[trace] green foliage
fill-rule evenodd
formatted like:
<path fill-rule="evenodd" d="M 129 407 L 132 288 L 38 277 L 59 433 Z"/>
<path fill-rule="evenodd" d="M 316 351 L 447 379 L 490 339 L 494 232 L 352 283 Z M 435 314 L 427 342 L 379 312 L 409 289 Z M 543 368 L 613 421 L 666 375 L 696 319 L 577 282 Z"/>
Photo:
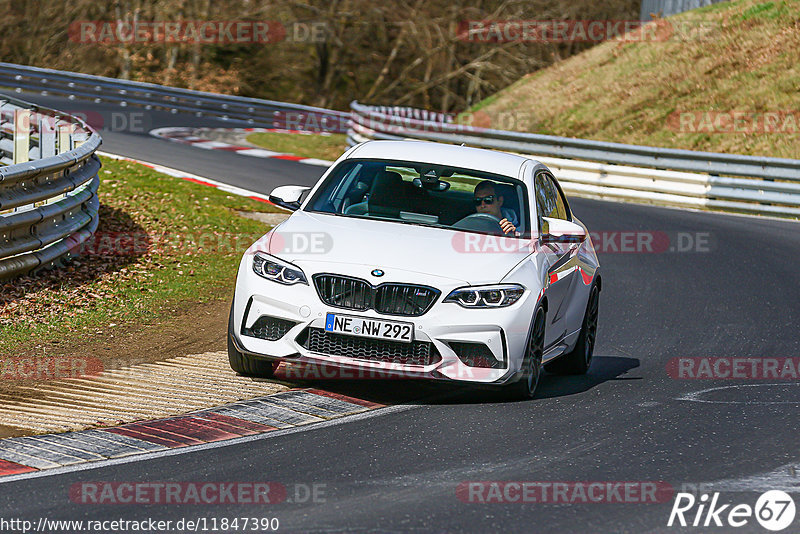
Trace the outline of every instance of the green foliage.
<path fill-rule="evenodd" d="M 511 114 L 518 118 L 513 129 L 538 133 L 644 145 L 800 159 L 800 116 L 797 109 L 800 71 L 797 52 L 800 48 L 800 0 L 763 1 L 740 0 L 722 3 L 653 22 L 659 39 L 628 42 L 607 42 L 529 76 L 473 107 L 493 119 Z M 720 114 L 731 122 L 734 115 L 745 116 L 745 126 L 734 131 L 704 127 L 699 119 Z M 767 114 L 779 117 L 778 128 L 764 128 Z M 696 117 L 681 126 L 680 118 Z M 676 27 L 690 31 L 675 32 Z M 518 110 L 533 110 L 527 114 Z"/>
<path fill-rule="evenodd" d="M 248 141 L 269 150 L 309 158 L 314 158 L 333 161 L 343 154 L 347 147 L 346 134 L 338 134 L 325 135 L 317 134 L 295 134 L 272 132 L 261 132 L 252 134 L 247 137 Z"/>
<path fill-rule="evenodd" d="M 145 324 L 168 315 L 172 308 L 205 302 L 229 295 L 243 251 L 269 229 L 264 224 L 238 215 L 241 211 L 276 211 L 270 205 L 163 175 L 137 164 L 104 159 L 100 187 L 100 225 L 90 250 L 63 268 L 15 279 L 0 288 L 0 353 L 7 353 L 16 345 L 34 338 L 40 342 L 75 339 L 100 330 L 108 330 L 110 325 Z"/>
<path fill-rule="evenodd" d="M 745 21 L 758 18 L 772 19 L 776 19 L 789 13 L 789 11 L 786 0 L 778 3 L 774 2 L 767 2 L 762 4 L 754 5 L 742 13 L 740 15 L 741 20 Z"/>

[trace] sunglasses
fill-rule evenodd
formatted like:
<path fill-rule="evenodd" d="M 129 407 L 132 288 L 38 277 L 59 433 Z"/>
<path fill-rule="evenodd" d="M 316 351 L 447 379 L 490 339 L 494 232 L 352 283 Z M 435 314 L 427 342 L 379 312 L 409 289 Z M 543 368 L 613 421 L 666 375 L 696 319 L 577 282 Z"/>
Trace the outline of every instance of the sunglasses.
<path fill-rule="evenodd" d="M 495 195 L 487 195 L 489 196 L 481 197 L 474 197 L 474 202 L 476 206 L 480 205 L 484 202 L 488 205 L 494 204 L 493 203 L 495 199 Z"/>

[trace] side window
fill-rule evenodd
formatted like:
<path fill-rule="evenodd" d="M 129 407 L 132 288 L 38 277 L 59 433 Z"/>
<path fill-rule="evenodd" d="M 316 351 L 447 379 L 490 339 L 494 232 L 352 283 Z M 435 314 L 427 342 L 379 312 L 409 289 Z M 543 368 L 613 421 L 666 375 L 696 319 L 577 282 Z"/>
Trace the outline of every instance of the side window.
<path fill-rule="evenodd" d="M 565 200 L 555 182 L 553 177 L 547 173 L 542 172 L 538 178 L 537 183 L 541 182 L 542 196 L 544 197 L 547 209 L 544 211 L 542 216 L 561 219 L 565 220 L 569 220 L 569 210 Z M 537 184 L 537 203 L 538 201 L 538 191 L 540 188 Z"/>
<path fill-rule="evenodd" d="M 569 209 L 565 199 L 562 193 L 556 184 L 554 178 L 550 177 L 549 181 L 552 189 L 554 200 L 557 210 L 558 215 L 556 217 L 560 219 L 566 220 L 570 219 Z"/>
<path fill-rule="evenodd" d="M 537 211 L 537 216 L 540 220 L 543 217 L 550 217 L 551 209 L 548 200 L 548 190 L 549 186 L 547 178 L 543 172 L 536 175 L 534 182 L 535 188 L 535 196 Z"/>
<path fill-rule="evenodd" d="M 563 200 L 560 195 L 559 191 L 557 187 L 551 177 L 548 181 L 549 186 L 554 205 L 555 205 L 555 211 L 553 217 L 566 220 L 566 209 L 565 204 Z"/>

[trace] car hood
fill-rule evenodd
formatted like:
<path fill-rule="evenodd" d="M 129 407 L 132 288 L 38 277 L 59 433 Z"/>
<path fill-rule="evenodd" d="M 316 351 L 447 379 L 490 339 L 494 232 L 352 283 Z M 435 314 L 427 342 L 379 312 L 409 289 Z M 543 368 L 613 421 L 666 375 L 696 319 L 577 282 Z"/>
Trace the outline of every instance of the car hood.
<path fill-rule="evenodd" d="M 296 265 L 313 273 L 327 271 L 345 274 L 380 269 L 385 272 L 387 281 L 408 277 L 414 273 L 474 285 L 500 282 L 507 273 L 530 253 L 530 240 L 492 236 L 393 222 L 298 211 L 268 234 L 255 247 Z M 404 271 L 402 277 L 397 271 Z"/>

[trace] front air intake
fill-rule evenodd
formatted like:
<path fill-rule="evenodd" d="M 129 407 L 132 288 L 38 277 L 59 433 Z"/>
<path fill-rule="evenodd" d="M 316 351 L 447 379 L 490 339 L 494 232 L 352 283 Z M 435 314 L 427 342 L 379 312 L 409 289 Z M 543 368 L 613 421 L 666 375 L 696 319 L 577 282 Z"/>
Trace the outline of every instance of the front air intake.
<path fill-rule="evenodd" d="M 310 351 L 326 355 L 335 356 L 400 365 L 428 366 L 441 361 L 441 356 L 431 342 L 417 340 L 409 343 L 330 333 L 322 329 L 308 327 L 295 339 L 301 346 Z"/>
<path fill-rule="evenodd" d="M 449 345 L 463 363 L 470 367 L 486 368 L 501 369 L 505 367 L 505 363 L 496 359 L 487 345 L 482 343 L 464 342 L 448 342 Z"/>
<path fill-rule="evenodd" d="M 250 328 L 243 327 L 241 333 L 242 335 L 270 341 L 275 341 L 280 339 L 285 336 L 288 331 L 298 323 L 284 319 L 268 316 L 260 316 Z"/>
<path fill-rule="evenodd" d="M 368 282 L 362 279 L 332 274 L 318 274 L 313 277 L 315 287 L 322 302 L 330 306 L 351 310 L 362 311 L 373 309 L 377 312 L 385 315 L 406 316 L 414 317 L 423 315 L 430 309 L 440 294 L 439 290 L 431 287 L 413 284 L 391 283 L 385 283 L 378 286 L 373 286 Z"/>

